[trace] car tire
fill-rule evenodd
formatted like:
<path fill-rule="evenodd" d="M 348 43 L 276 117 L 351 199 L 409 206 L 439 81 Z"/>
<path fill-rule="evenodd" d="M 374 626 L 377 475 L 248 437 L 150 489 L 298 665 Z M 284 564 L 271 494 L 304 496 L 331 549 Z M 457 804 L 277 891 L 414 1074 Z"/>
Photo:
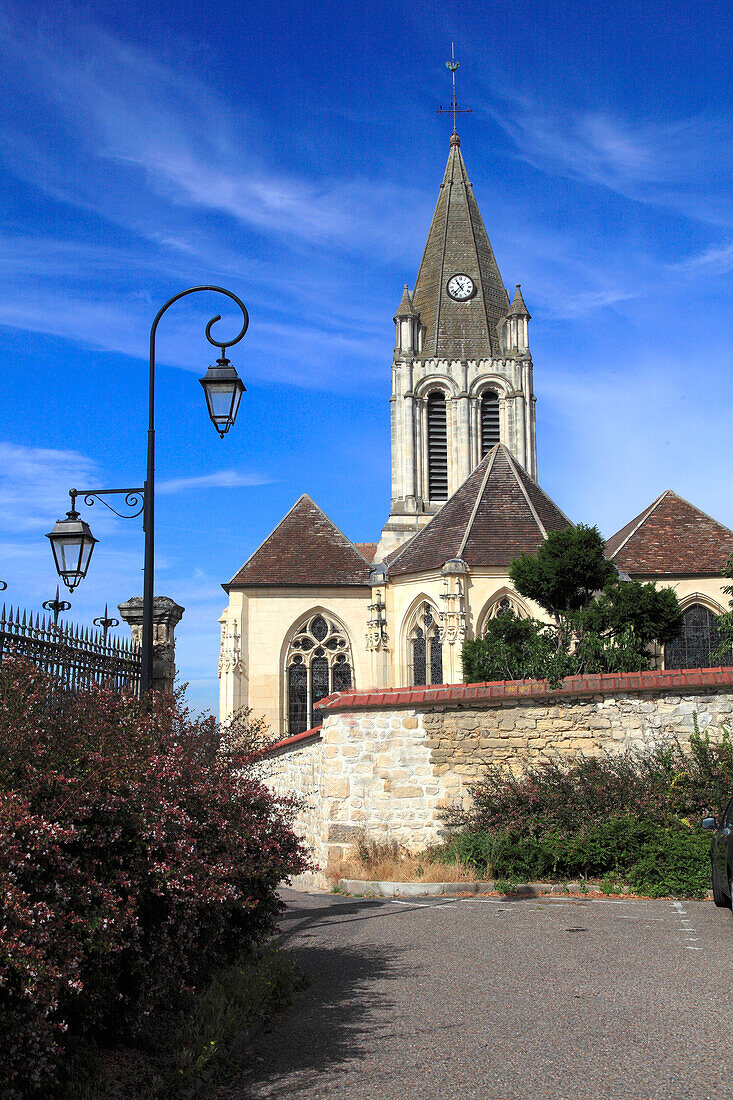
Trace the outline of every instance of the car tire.
<path fill-rule="evenodd" d="M 730 882 L 728 882 L 728 893 L 724 892 L 717 866 L 714 861 L 711 861 L 713 899 L 716 906 L 723 908 L 731 909 L 731 905 Z"/>

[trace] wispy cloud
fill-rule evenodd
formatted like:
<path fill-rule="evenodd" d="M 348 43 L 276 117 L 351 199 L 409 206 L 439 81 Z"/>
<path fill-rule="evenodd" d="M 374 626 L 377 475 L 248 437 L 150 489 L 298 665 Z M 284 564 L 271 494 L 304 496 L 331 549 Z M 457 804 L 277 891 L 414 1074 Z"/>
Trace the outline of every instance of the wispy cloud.
<path fill-rule="evenodd" d="M 260 474 L 247 474 L 232 470 L 222 470 L 211 474 L 184 478 L 178 478 L 163 480 L 156 483 L 156 493 L 163 494 L 176 494 L 199 489 L 208 489 L 217 488 L 228 489 L 272 484 L 273 479 Z"/>
<path fill-rule="evenodd" d="M 711 247 L 670 266 L 674 271 L 685 271 L 691 274 L 702 273 L 725 274 L 733 270 L 733 244 L 720 247 Z"/>
<path fill-rule="evenodd" d="M 507 133 L 523 159 L 543 171 L 599 186 L 639 202 L 673 209 L 693 219 L 716 224 L 729 224 L 732 211 L 727 181 L 733 168 L 733 123 L 726 118 L 700 116 L 683 118 L 666 123 L 639 123 L 609 112 L 564 109 L 541 104 L 526 95 L 513 94 L 504 87 L 500 93 L 505 102 L 499 110 L 493 102 L 484 108 Z"/>
<path fill-rule="evenodd" d="M 0 441 L 0 497 L 3 503 L 3 523 L 6 530 L 18 533 L 38 532 L 42 528 L 49 529 L 57 517 L 70 507 L 68 490 L 78 485 L 83 488 L 92 483 L 98 473 L 96 464 L 84 455 L 72 451 L 27 447 Z"/>

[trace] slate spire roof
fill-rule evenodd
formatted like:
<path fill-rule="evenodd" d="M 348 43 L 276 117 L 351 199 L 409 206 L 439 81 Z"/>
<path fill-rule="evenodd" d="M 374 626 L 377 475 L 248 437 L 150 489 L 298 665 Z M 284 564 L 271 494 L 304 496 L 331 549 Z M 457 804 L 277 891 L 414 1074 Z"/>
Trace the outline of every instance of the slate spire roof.
<path fill-rule="evenodd" d="M 637 575 L 671 574 L 676 575 L 719 575 L 728 557 L 733 551 L 733 532 L 670 490 L 666 490 L 643 512 L 608 540 L 606 544 L 606 554 L 621 571 Z"/>
<path fill-rule="evenodd" d="M 455 358 L 489 356 L 499 352 L 496 324 L 508 311 L 509 301 L 461 154 L 459 136 L 452 133 L 448 161 L 413 294 L 413 303 L 426 329 L 422 352 L 424 356 Z M 446 283 L 452 274 L 468 274 L 477 286 L 476 294 L 468 301 L 456 302 L 447 294 Z"/>
<path fill-rule="evenodd" d="M 551 531 L 563 529 L 572 523 L 546 494 L 532 481 L 503 444 L 496 444 L 469 477 L 429 523 L 389 559 L 389 576 L 439 569 L 450 559 L 460 558 L 470 566 L 505 567 L 520 553 L 535 551 Z"/>
<path fill-rule="evenodd" d="M 521 294 L 521 285 L 517 283 L 514 297 L 507 315 L 510 316 L 526 316 L 529 320 L 531 317 Z"/>
<path fill-rule="evenodd" d="M 289 586 L 368 585 L 372 564 L 307 495 L 303 494 L 274 530 L 224 588 L 262 585 Z"/>
<path fill-rule="evenodd" d="M 410 295 L 408 285 L 405 284 L 400 304 L 395 315 L 395 321 L 398 318 L 416 316 L 417 313 Z"/>

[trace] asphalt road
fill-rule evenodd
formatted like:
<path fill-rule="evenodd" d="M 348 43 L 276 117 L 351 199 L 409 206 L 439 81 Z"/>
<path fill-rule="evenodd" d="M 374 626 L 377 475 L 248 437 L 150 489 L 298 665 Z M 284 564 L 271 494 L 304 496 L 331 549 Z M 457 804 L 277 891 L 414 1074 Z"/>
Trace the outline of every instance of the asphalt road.
<path fill-rule="evenodd" d="M 285 891 L 288 908 L 282 920 L 283 945 L 309 974 L 311 985 L 252 1047 L 235 1086 L 223 1093 L 232 1100 L 271 1098 L 378 1100 L 441 1100 L 484 1098 L 544 1098 L 555 1100 L 733 1097 L 733 916 L 707 902 L 635 901 L 563 898 L 508 901 L 486 898 L 403 901 L 354 899 Z"/>

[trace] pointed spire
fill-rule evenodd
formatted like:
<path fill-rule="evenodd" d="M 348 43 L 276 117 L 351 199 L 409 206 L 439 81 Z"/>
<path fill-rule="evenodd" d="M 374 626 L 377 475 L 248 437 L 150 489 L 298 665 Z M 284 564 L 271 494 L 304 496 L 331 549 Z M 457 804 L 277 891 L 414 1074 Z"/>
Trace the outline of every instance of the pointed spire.
<path fill-rule="evenodd" d="M 414 291 L 413 302 L 426 329 L 422 354 L 448 358 L 487 357 L 500 352 L 497 324 L 506 314 L 509 301 L 473 191 L 461 152 L 459 135 L 455 132 L 451 135 L 449 156 Z M 471 282 L 459 287 L 455 298 L 449 293 L 448 285 L 453 275 L 466 275 Z M 464 285 L 471 292 L 465 298 Z"/>
<path fill-rule="evenodd" d="M 417 316 L 417 311 L 416 311 L 409 291 L 408 284 L 404 284 L 403 294 L 397 311 L 394 318 L 395 322 L 399 319 Z"/>
<path fill-rule="evenodd" d="M 521 294 L 521 284 L 517 283 L 515 294 L 509 310 L 506 316 L 524 316 L 529 320 L 531 317 Z"/>

